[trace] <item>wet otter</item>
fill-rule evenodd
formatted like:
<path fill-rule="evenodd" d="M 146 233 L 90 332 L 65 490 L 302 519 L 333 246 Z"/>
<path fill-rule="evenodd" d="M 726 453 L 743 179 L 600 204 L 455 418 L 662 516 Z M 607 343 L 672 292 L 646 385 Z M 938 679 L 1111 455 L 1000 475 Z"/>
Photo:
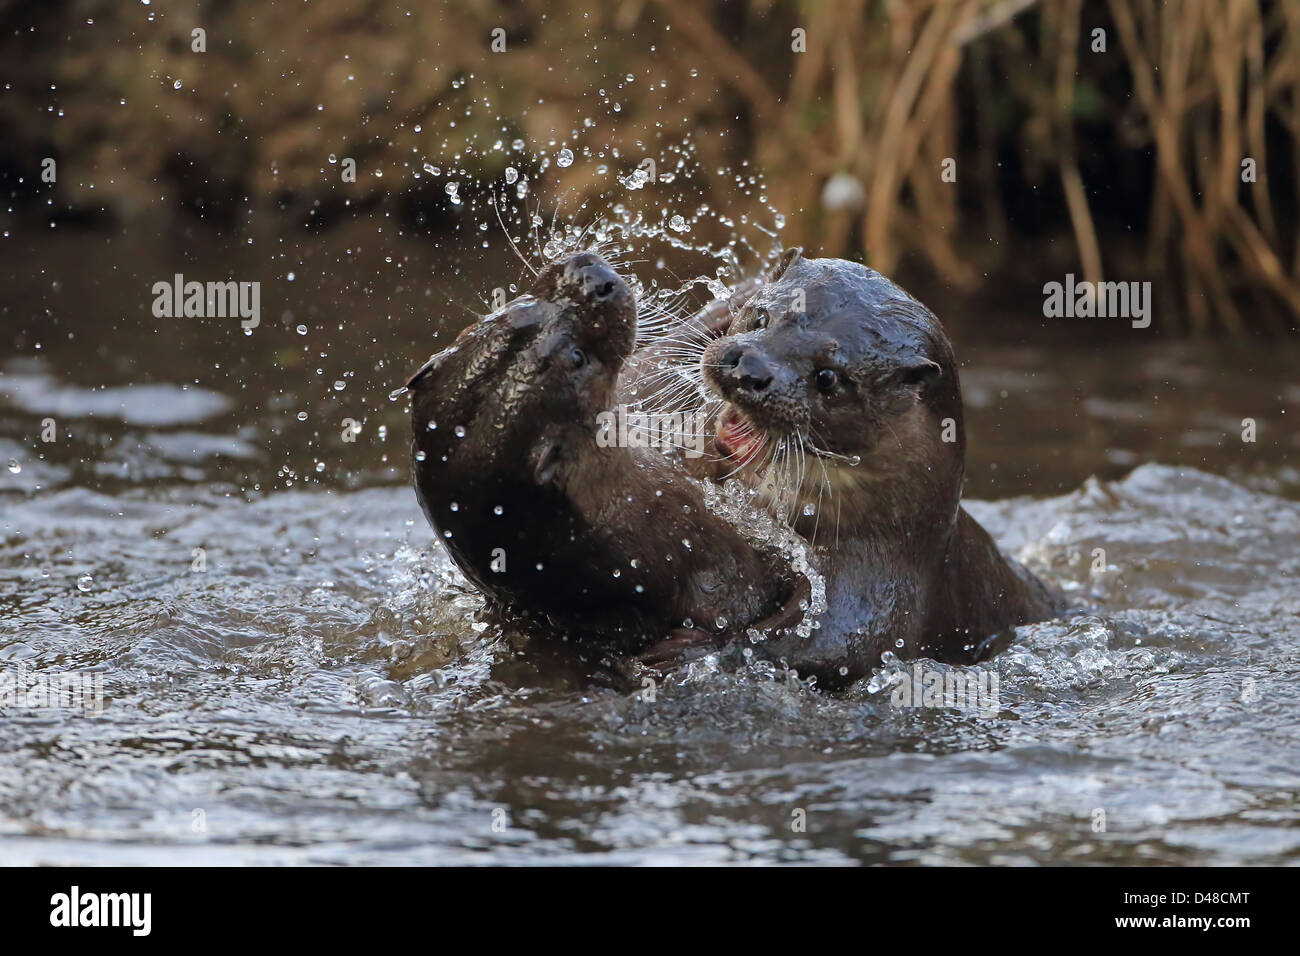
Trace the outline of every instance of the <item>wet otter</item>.
<path fill-rule="evenodd" d="M 989 638 L 1014 626 L 1051 617 L 1060 609 L 1058 600 L 1022 566 L 1001 554 L 989 535 L 959 505 L 964 472 L 962 402 L 954 354 L 938 320 L 926 308 L 881 274 L 845 260 L 810 260 L 791 249 L 765 283 L 736 312 L 724 334 L 706 347 L 701 362 L 704 380 L 725 402 L 718 419 L 716 444 L 729 469 L 762 493 L 770 507 L 787 512 L 798 532 L 815 545 L 815 562 L 826 579 L 827 609 L 810 640 L 787 635 L 767 642 L 764 652 L 834 685 L 866 674 L 888 649 L 903 657 L 928 656 L 955 663 L 972 663 L 986 653 Z"/>
<path fill-rule="evenodd" d="M 615 653 L 670 659 L 679 649 L 704 645 L 750 626 L 786 622 L 796 580 L 776 555 L 754 549 L 732 526 L 709 512 L 691 479 L 653 448 L 601 447 L 597 415 L 612 406 L 619 371 L 635 347 L 636 303 L 626 284 L 598 254 L 578 253 L 547 265 L 528 293 L 463 331 L 455 343 L 432 358 L 412 378 L 413 479 L 421 507 L 460 568 L 492 601 L 558 633 Z"/>

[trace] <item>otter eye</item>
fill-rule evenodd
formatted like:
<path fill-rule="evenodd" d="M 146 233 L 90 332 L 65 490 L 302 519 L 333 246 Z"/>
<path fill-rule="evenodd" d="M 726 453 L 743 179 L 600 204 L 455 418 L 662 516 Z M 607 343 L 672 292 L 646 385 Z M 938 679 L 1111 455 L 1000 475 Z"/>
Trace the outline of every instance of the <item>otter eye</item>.
<path fill-rule="evenodd" d="M 770 313 L 765 309 L 760 309 L 756 311 L 753 323 L 753 329 L 758 330 L 765 329 L 768 325 L 770 318 Z"/>
<path fill-rule="evenodd" d="M 581 368 L 586 364 L 587 358 L 584 352 L 580 349 L 575 347 L 571 350 L 570 357 L 574 368 Z"/>
<path fill-rule="evenodd" d="M 816 373 L 816 383 L 820 392 L 827 394 L 833 390 L 839 381 L 837 373 L 831 369 L 823 368 Z"/>

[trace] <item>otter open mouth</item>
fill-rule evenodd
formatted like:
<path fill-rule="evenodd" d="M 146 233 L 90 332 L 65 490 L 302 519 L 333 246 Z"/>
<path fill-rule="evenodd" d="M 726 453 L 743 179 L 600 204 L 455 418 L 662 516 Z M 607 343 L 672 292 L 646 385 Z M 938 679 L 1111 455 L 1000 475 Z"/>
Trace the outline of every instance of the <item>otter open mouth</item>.
<path fill-rule="evenodd" d="M 747 464 L 755 458 L 766 442 L 766 434 L 756 427 L 735 405 L 728 403 L 719 416 L 715 446 L 720 454 L 742 466 Z"/>

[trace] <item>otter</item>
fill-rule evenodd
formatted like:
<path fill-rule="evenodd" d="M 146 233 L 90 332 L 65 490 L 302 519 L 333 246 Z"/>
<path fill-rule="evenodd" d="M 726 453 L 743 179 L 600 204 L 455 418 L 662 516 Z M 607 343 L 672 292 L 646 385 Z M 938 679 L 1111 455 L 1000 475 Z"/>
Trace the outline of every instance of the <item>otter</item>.
<path fill-rule="evenodd" d="M 840 259 L 805 259 L 797 248 L 787 251 L 771 275 L 730 314 L 728 323 L 696 322 L 700 330 L 719 330 L 700 357 L 703 381 L 724 402 L 717 418 L 715 443 L 726 470 L 757 490 L 770 508 L 783 513 L 813 548 L 814 563 L 825 578 L 826 607 L 809 639 L 780 633 L 763 644 L 763 652 L 819 679 L 823 685 L 846 685 L 880 664 L 883 652 L 967 664 L 983 659 L 995 638 L 1020 624 L 1047 619 L 1062 611 L 1062 601 L 1024 567 L 1001 553 L 987 532 L 961 506 L 965 449 L 961 392 L 953 350 L 936 316 L 881 273 Z"/>
<path fill-rule="evenodd" d="M 766 630 L 797 621 L 799 588 L 806 584 L 776 552 L 755 547 L 732 526 L 708 510 L 698 486 L 664 454 L 653 448 L 609 447 L 599 439 L 598 415 L 612 407 L 619 375 L 635 346 L 637 304 L 627 284 L 599 254 L 581 251 L 546 265 L 528 292 L 463 331 L 454 344 L 435 355 L 411 377 L 412 478 L 422 510 L 458 566 L 496 608 L 540 632 L 593 647 L 602 655 L 635 655 L 657 664 L 708 648 L 752 627 Z"/>

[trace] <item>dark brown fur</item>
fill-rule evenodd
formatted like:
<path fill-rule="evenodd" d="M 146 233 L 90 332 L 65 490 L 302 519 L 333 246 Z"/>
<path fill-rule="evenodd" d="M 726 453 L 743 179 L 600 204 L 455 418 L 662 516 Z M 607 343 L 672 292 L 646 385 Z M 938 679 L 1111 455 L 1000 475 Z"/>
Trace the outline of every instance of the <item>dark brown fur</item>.
<path fill-rule="evenodd" d="M 636 305 L 626 285 L 599 256 L 581 252 L 546 267 L 529 293 L 463 332 L 455 345 L 436 356 L 412 378 L 413 480 L 424 513 L 464 573 L 497 604 L 538 620 L 550 631 L 615 653 L 670 658 L 682 649 L 709 644 L 781 611 L 792 595 L 793 583 L 781 560 L 755 549 L 722 519 L 708 512 L 698 489 L 682 471 L 655 449 L 599 447 L 596 416 L 613 405 L 617 378 L 634 345 Z"/>
<path fill-rule="evenodd" d="M 929 656 L 953 663 L 972 663 L 986 653 L 991 638 L 1019 624 L 1048 618 L 1060 610 L 1060 601 L 1022 566 L 1002 554 L 986 532 L 959 506 L 964 470 L 962 403 L 955 359 L 939 321 L 922 305 L 879 273 L 845 260 L 807 260 L 793 250 L 770 279 L 737 312 L 725 334 L 708 347 L 701 360 L 706 382 L 733 407 L 724 419 L 737 423 L 720 434 L 719 451 L 752 450 L 745 429 L 762 436 L 762 445 L 737 474 L 757 488 L 778 441 L 799 433 L 805 449 L 803 479 L 793 496 L 795 529 L 815 545 L 815 560 L 826 579 L 827 610 L 810 639 L 789 635 L 767 641 L 765 652 L 822 678 L 823 683 L 844 683 L 867 673 L 888 649 L 904 657 Z"/>

